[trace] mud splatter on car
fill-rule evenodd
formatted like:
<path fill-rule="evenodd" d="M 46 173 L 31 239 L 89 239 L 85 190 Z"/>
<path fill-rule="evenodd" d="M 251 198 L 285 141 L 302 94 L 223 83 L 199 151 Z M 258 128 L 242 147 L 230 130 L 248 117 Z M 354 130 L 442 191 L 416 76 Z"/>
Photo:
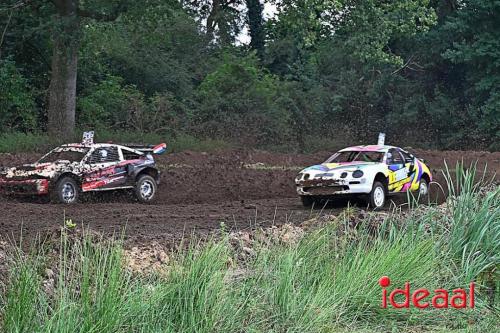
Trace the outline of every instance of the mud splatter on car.
<path fill-rule="evenodd" d="M 133 189 L 138 200 L 142 202 L 151 202 L 156 196 L 157 188 L 160 181 L 160 172 L 156 166 L 153 154 L 165 152 L 166 147 L 165 143 L 155 146 L 128 146 L 105 143 L 96 144 L 92 143 L 83 143 L 81 144 L 68 144 L 57 147 L 45 155 L 35 163 L 0 170 L 0 191 L 10 194 L 49 195 L 53 201 L 68 204 L 76 202 L 80 193 L 94 191 L 125 189 Z"/>

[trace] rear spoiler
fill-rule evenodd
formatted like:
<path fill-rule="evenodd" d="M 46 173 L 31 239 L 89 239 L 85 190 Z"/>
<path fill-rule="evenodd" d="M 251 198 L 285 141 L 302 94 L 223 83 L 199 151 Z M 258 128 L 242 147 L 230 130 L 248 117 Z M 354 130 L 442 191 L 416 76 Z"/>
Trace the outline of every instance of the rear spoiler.
<path fill-rule="evenodd" d="M 151 145 L 131 144 L 122 144 L 123 146 L 139 151 L 146 153 L 152 153 L 158 155 L 163 154 L 166 150 L 167 146 L 165 142 L 157 145 Z"/>

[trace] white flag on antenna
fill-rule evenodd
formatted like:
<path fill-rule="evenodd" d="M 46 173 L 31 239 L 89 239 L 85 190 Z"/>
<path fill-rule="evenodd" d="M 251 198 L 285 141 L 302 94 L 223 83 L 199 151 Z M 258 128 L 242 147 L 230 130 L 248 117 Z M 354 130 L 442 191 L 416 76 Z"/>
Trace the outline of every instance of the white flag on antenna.
<path fill-rule="evenodd" d="M 381 146 L 385 144 L 385 133 L 379 133 L 378 140 L 378 141 L 377 145 Z"/>
<path fill-rule="evenodd" d="M 94 142 L 94 131 L 83 132 L 82 143 L 84 145 L 92 145 Z"/>

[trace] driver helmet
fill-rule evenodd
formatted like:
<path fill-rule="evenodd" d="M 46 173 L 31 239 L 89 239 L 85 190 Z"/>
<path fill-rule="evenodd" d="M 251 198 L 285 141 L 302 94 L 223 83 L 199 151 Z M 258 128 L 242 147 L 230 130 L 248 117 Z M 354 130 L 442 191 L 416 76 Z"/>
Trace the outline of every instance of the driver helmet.
<path fill-rule="evenodd" d="M 108 154 L 107 150 L 103 149 L 99 151 L 100 157 L 101 157 L 101 161 L 105 161 L 107 158 Z"/>

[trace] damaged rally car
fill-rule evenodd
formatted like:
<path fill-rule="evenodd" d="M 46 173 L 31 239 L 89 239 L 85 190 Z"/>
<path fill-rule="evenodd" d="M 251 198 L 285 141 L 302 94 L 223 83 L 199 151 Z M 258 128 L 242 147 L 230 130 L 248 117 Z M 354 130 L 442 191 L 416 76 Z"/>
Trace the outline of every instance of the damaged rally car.
<path fill-rule="evenodd" d="M 420 198 L 428 196 L 429 190 L 429 184 L 432 179 L 431 172 L 423 160 L 417 158 L 403 149 L 385 145 L 369 145 L 365 146 L 356 146 L 343 149 L 333 155 L 322 164 L 309 167 L 301 171 L 295 179 L 297 191 L 301 198 L 304 206 L 312 206 L 316 201 L 335 198 L 341 196 L 361 196 L 367 199 L 370 206 L 374 208 L 379 208 L 384 206 L 388 195 L 410 191 L 415 192 Z"/>
<path fill-rule="evenodd" d="M 35 163 L 7 169 L 0 171 L 0 192 L 8 194 L 49 195 L 52 201 L 66 204 L 75 203 L 82 192 L 124 189 L 133 189 L 136 197 L 141 202 L 150 202 L 155 198 L 160 178 L 152 154 L 160 154 L 166 150 L 166 143 L 155 146 L 126 146 L 115 144 L 82 144 L 62 145 L 52 150 Z"/>

